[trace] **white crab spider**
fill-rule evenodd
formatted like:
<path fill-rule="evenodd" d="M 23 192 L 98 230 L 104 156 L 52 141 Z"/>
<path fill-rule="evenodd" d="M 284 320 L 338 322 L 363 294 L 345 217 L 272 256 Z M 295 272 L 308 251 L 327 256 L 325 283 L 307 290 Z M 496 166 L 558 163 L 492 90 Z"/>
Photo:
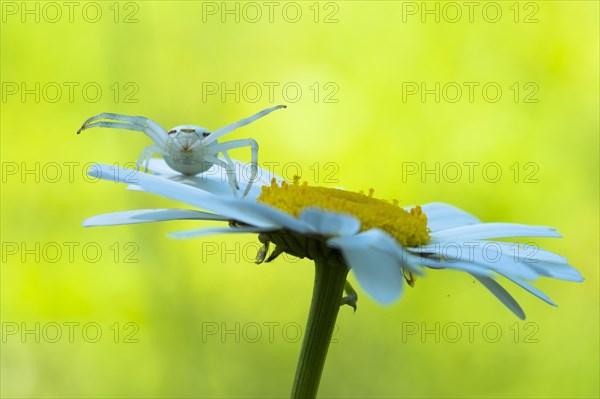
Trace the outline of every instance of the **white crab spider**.
<path fill-rule="evenodd" d="M 235 197 L 237 197 L 238 187 L 236 177 L 235 166 L 227 151 L 234 148 L 251 147 L 251 175 L 242 197 L 243 198 L 247 195 L 257 174 L 258 154 L 258 144 L 253 138 L 241 139 L 218 143 L 217 139 L 278 109 L 287 107 L 283 105 L 279 105 L 264 110 L 249 117 L 230 124 L 211 132 L 201 126 L 187 125 L 176 126 L 167 132 L 161 126 L 151 119 L 145 117 L 108 113 L 102 113 L 88 119 L 77 132 L 77 134 L 86 129 L 96 127 L 103 127 L 139 131 L 143 132 L 153 140 L 154 144 L 144 149 L 139 159 L 136 163 L 139 167 L 144 164 L 148 168 L 149 160 L 155 152 L 162 155 L 168 166 L 185 175 L 195 175 L 206 171 L 214 164 L 223 167 L 226 171 L 229 184 L 233 191 Z M 108 119 L 113 121 L 97 121 L 100 119 Z M 225 160 L 218 158 L 220 152 Z"/>

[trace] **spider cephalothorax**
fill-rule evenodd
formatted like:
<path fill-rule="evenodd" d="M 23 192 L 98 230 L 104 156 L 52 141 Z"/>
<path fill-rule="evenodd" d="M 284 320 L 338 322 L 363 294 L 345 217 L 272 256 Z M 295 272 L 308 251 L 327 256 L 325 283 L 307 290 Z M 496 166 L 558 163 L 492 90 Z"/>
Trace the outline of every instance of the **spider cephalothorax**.
<path fill-rule="evenodd" d="M 251 147 L 251 172 L 249 180 L 242 197 L 247 195 L 257 174 L 258 152 L 258 145 L 255 140 L 248 138 L 219 143 L 217 139 L 238 128 L 246 125 L 280 108 L 286 108 L 283 104 L 264 110 L 250 117 L 243 119 L 211 132 L 201 126 L 187 125 L 177 126 L 168 131 L 164 129 L 157 123 L 147 117 L 107 113 L 97 115 L 86 120 L 77 133 L 92 127 L 105 127 L 145 132 L 155 143 L 144 150 L 137 162 L 138 166 L 145 165 L 147 170 L 149 160 L 155 152 L 162 155 L 166 163 L 173 169 L 185 175 L 194 175 L 207 171 L 211 166 L 216 165 L 220 166 L 226 170 L 227 178 L 235 197 L 239 190 L 236 177 L 235 165 L 226 151 L 234 148 Z M 113 121 L 98 121 L 101 119 L 107 119 Z M 223 160 L 218 155 L 222 154 Z"/>

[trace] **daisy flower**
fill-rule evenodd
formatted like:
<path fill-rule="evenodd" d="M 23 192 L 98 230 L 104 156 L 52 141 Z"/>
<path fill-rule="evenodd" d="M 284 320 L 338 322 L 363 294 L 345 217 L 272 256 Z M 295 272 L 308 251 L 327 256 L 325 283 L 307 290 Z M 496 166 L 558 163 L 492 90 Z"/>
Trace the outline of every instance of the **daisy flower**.
<path fill-rule="evenodd" d="M 112 213 L 92 217 L 84 221 L 85 226 L 115 225 L 174 220 L 207 220 L 224 222 L 229 226 L 204 228 L 171 234 L 176 238 L 190 238 L 219 233 L 259 233 L 259 239 L 264 245 L 257 257 L 257 262 L 270 261 L 283 252 L 302 258 L 309 258 L 315 262 L 315 282 L 310 310 L 292 392 L 292 398 L 315 398 L 317 392 L 336 318 L 341 305 L 348 304 L 356 308 L 357 294 L 347 282 L 347 273 L 352 270 L 359 284 L 369 295 L 382 304 L 389 304 L 399 299 L 406 285 L 412 285 L 414 275 L 423 275 L 426 269 L 452 269 L 472 275 L 518 317 L 524 320 L 525 314 L 517 302 L 495 279 L 501 275 L 551 305 L 555 305 L 549 297 L 530 283 L 541 277 L 580 282 L 584 279 L 562 256 L 532 246 L 493 240 L 516 237 L 562 237 L 554 228 L 510 223 L 483 223 L 471 214 L 447 204 L 434 203 L 404 208 L 397 203 L 374 198 L 372 189 L 368 194 L 323 187 L 312 187 L 296 178 L 290 183 L 269 175 L 266 170 L 259 170 L 259 181 L 254 183 L 245 200 L 234 196 L 222 175 L 209 173 L 192 177 L 175 174 L 160 159 L 153 159 L 149 167 L 155 174 L 142 173 L 106 165 L 97 165 L 88 173 L 98 178 L 131 184 L 133 189 L 141 190 L 182 202 L 199 209 L 147 209 Z M 243 172 L 245 164 L 237 162 L 236 173 Z M 267 258 L 271 244 L 276 246 Z"/>
<path fill-rule="evenodd" d="M 412 284 L 412 275 L 424 275 L 426 269 L 450 269 L 465 272 L 473 276 L 519 318 L 524 319 L 525 315 L 518 303 L 495 279 L 501 275 L 551 305 L 557 306 L 547 295 L 529 283 L 543 277 L 576 282 L 584 281 L 582 275 L 561 256 L 534 246 L 490 240 L 517 237 L 562 237 L 554 228 L 510 223 L 483 223 L 473 215 L 448 204 L 434 203 L 403 208 L 396 203 L 374 198 L 372 190 L 367 194 L 301 184 L 298 179 L 290 184 L 262 169 L 247 198 L 243 200 L 235 198 L 218 166 L 214 172 L 195 176 L 183 176 L 172 170 L 160 159 L 152 159 L 149 168 L 154 175 L 106 165 L 97 165 L 90 170 L 89 175 L 102 179 L 132 184 L 131 189 L 142 190 L 185 203 L 202 210 L 178 209 L 149 209 L 111 213 L 92 217 L 84 221 L 84 226 L 115 225 L 174 220 L 206 220 L 227 222 L 229 226 L 198 229 L 170 234 L 175 238 L 190 238 L 219 233 L 259 233 L 260 240 L 266 245 L 275 244 L 275 249 L 269 260 L 284 252 L 303 258 L 316 259 L 319 255 L 336 256 L 353 272 L 360 285 L 369 295 L 382 304 L 389 304 L 399 299 L 407 283 Z M 239 182 L 248 165 L 235 161 Z"/>

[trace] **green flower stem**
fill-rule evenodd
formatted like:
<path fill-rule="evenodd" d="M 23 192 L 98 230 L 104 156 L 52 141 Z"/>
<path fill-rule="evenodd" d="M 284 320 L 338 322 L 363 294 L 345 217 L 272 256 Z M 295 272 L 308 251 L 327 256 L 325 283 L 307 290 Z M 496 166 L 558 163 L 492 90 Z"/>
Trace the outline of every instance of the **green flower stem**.
<path fill-rule="evenodd" d="M 306 399 L 315 398 L 317 393 L 327 353 L 340 307 L 348 273 L 348 269 L 344 263 L 337 261 L 336 257 L 323 256 L 315 259 L 315 279 L 311 304 L 300 356 L 296 371 L 291 398 Z"/>

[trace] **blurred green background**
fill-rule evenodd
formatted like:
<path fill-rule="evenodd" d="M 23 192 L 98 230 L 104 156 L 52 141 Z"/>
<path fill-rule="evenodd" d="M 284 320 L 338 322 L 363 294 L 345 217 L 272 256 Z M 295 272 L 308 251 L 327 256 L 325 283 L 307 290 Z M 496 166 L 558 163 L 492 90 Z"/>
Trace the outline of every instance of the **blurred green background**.
<path fill-rule="evenodd" d="M 81 222 L 91 215 L 121 210 L 181 206 L 148 194 L 125 191 L 125 186 L 83 178 L 90 162 L 125 163 L 135 161 L 150 139 L 139 133 L 104 129 L 74 135 L 84 119 L 104 111 L 151 117 L 166 128 L 188 123 L 214 129 L 280 102 L 290 106 L 230 135 L 230 139 L 253 137 L 260 143 L 260 163 L 271 162 L 276 172 L 290 178 L 299 171 L 309 183 L 362 191 L 372 187 L 379 198 L 396 198 L 406 205 L 442 200 L 468 210 L 484 220 L 556 226 L 565 238 L 538 240 L 534 243 L 566 256 L 586 277 L 584 284 L 544 280 L 535 283 L 561 306 L 552 308 L 513 285 L 505 284 L 526 310 L 527 321 L 518 320 L 477 283 L 461 273 L 431 271 L 391 307 L 381 307 L 359 290 L 359 311 L 342 308 L 320 388 L 320 397 L 506 397 L 599 397 L 598 174 L 599 123 L 598 112 L 598 2 L 587 1 L 446 3 L 442 2 L 240 2 L 145 2 L 2 3 L 1 48 L 2 261 L 1 276 L 1 396 L 25 398 L 60 397 L 286 397 L 291 387 L 312 286 L 312 264 L 288 258 L 259 266 L 252 263 L 258 245 L 256 236 L 217 236 L 185 241 L 169 240 L 166 233 L 208 224 L 185 222 L 83 229 Z M 248 161 L 248 150 L 238 150 L 231 155 Z"/>

